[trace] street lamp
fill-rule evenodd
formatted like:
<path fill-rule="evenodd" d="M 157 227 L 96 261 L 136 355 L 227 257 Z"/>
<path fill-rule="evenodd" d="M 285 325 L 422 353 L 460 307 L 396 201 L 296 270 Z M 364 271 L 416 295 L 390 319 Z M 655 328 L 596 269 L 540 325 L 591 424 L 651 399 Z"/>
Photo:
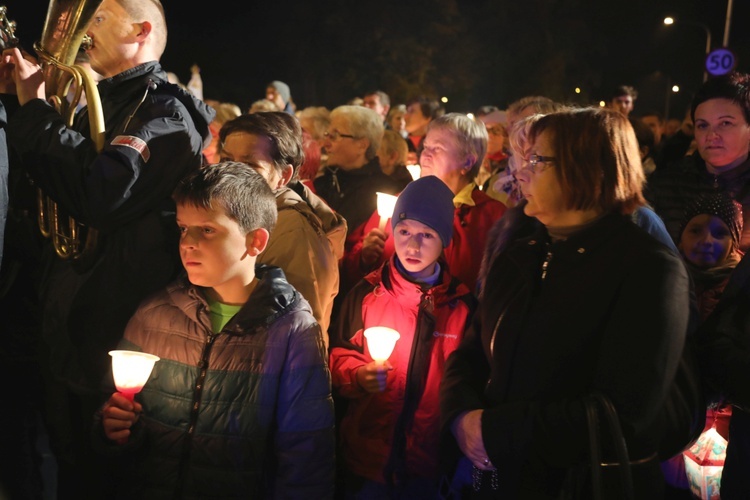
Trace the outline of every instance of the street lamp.
<path fill-rule="evenodd" d="M 705 53 L 707 57 L 711 51 L 711 43 L 712 39 L 711 32 L 707 25 L 698 22 L 688 21 L 680 21 L 682 24 L 698 26 L 704 30 L 706 34 L 706 46 Z M 677 21 L 672 17 L 665 17 L 663 21 L 664 25 L 668 26 L 672 25 Z M 708 76 L 707 72 L 705 70 L 703 79 L 704 83 L 707 80 Z"/>
<path fill-rule="evenodd" d="M 670 119 L 669 118 L 670 98 L 672 93 L 679 93 L 681 88 L 677 85 L 671 85 L 671 80 L 667 75 L 667 88 L 665 102 L 665 111 L 664 115 L 666 120 Z"/>

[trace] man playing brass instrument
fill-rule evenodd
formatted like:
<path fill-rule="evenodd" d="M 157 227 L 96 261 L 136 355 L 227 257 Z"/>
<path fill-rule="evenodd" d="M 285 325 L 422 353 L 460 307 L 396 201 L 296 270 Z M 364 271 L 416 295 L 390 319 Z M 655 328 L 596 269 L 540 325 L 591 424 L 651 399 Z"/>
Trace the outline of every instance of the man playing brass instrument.
<path fill-rule="evenodd" d="M 89 137 L 88 117 L 82 112 L 71 129 L 45 100 L 45 77 L 37 64 L 23 58 L 19 49 L 5 49 L 0 66 L 0 91 L 17 94 L 20 106 L 9 119 L 8 142 L 37 186 L 77 221 L 99 232 L 92 265 L 83 266 L 73 259 L 61 260 L 49 249 L 41 285 L 42 301 L 42 335 L 49 358 L 41 363 L 49 368 L 46 392 L 50 433 L 59 468 L 59 498 L 72 498 L 109 497 L 102 485 L 106 478 L 96 470 L 96 457 L 89 449 L 92 416 L 102 401 L 98 388 L 110 369 L 109 350 L 115 347 L 138 303 L 152 292 L 165 286 L 180 269 L 176 226 L 170 196 L 178 181 L 201 163 L 201 151 L 214 113 L 209 107 L 167 81 L 167 75 L 158 62 L 165 49 L 167 33 L 163 9 L 158 0 L 103 0 L 86 29 L 94 44 L 87 50 L 92 69 L 103 77 L 98 86 L 105 120 L 105 142 L 100 152 Z"/>

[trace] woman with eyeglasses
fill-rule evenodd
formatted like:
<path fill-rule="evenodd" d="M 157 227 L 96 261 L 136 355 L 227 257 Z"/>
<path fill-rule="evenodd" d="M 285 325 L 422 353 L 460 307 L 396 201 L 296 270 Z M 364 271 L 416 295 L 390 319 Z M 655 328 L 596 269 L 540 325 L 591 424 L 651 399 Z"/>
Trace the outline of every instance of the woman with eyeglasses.
<path fill-rule="evenodd" d="M 382 138 L 384 130 L 381 117 L 371 110 L 361 106 L 344 105 L 336 108 L 330 113 L 330 123 L 322 144 L 327 154 L 327 164 L 322 174 L 313 181 L 316 194 L 325 200 L 327 204 L 346 219 L 349 233 L 365 222 L 372 212 L 376 210 L 376 192 L 395 194 L 399 189 L 399 184 L 381 171 L 377 154 Z"/>
<path fill-rule="evenodd" d="M 458 446 L 469 474 L 472 498 L 578 498 L 592 495 L 586 471 L 589 441 L 584 400 L 596 390 L 610 399 L 619 415 L 632 466 L 635 499 L 662 498 L 664 482 L 656 452 L 660 429 L 655 423 L 680 359 L 688 323 L 689 287 L 686 271 L 678 256 L 634 224 L 631 214 L 644 203 L 641 192 L 644 178 L 634 131 L 625 117 L 610 110 L 589 108 L 556 112 L 536 119 L 528 128 L 529 152 L 527 160 L 516 173 L 525 199 L 499 222 L 488 246 L 487 265 L 478 311 L 462 344 L 448 360 L 441 390 L 441 412 L 448 442 Z M 617 467 L 604 475 L 604 498 L 615 499 L 623 497 Z M 615 462 L 610 445 L 604 437 L 603 461 Z"/>

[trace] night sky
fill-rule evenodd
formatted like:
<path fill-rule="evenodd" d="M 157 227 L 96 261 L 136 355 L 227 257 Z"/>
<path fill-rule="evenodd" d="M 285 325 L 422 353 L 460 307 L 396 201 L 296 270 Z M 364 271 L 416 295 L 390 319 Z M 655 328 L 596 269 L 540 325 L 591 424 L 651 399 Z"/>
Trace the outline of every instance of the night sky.
<path fill-rule="evenodd" d="M 193 63 L 201 66 L 205 98 L 234 102 L 245 109 L 254 101 L 263 97 L 266 84 L 275 78 L 289 83 L 297 106 L 323 105 L 331 108 L 374 88 L 382 88 L 398 103 L 418 94 L 448 97 L 447 111 L 471 111 L 481 105 L 492 104 L 503 107 L 523 95 L 542 94 L 564 102 L 589 104 L 605 98 L 617 84 L 632 84 L 641 92 L 634 111 L 652 109 L 665 112 L 667 89 L 677 83 L 682 91 L 670 95 L 669 114 L 680 117 L 702 80 L 706 35 L 701 27 L 686 22 L 703 22 L 711 31 L 714 48 L 722 45 L 727 0 L 633 0 L 629 2 L 602 0 L 324 0 L 313 2 L 281 0 L 248 3 L 225 0 L 213 0 L 196 9 L 174 0 L 164 2 L 170 34 L 162 64 L 186 83 Z M 9 17 L 18 23 L 17 34 L 27 49 L 40 37 L 48 3 L 37 0 L 7 0 Z M 729 46 L 737 55 L 739 71 L 750 71 L 750 0 L 734 0 Z M 666 14 L 678 20 L 671 28 L 661 23 Z"/>

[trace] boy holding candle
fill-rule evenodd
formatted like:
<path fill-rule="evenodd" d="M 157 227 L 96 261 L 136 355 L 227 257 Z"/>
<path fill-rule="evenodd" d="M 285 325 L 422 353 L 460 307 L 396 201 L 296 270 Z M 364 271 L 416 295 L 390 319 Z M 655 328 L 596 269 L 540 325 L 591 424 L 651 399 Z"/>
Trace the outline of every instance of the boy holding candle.
<path fill-rule="evenodd" d="M 199 498 L 330 498 L 333 493 L 334 454 L 333 411 L 321 329 L 312 316 L 309 304 L 286 280 L 281 269 L 256 264 L 257 257 L 265 248 L 276 219 L 275 198 L 266 181 L 247 164 L 227 162 L 206 166 L 185 178 L 174 192 L 180 236 L 179 252 L 187 274 L 142 304 L 129 324 L 119 348 L 151 353 L 161 358 L 136 402 L 130 403 L 120 394 L 114 393 L 101 411 L 100 442 L 110 455 L 132 457 L 123 497 Z"/>
<path fill-rule="evenodd" d="M 396 254 L 355 286 L 345 299 L 337 323 L 331 333 L 331 349 L 330 363 L 334 387 L 349 403 L 341 425 L 340 449 L 345 465 L 344 481 L 347 496 L 422 498 L 435 498 L 439 478 L 438 455 L 439 417 L 438 391 L 446 358 L 459 344 L 474 307 L 474 300 L 468 288 L 451 276 L 443 258 L 443 250 L 451 240 L 454 211 L 452 191 L 436 176 L 428 176 L 410 183 L 398 197 L 391 221 Z M 363 331 L 376 326 L 392 328 L 401 335 L 390 358 L 382 363 L 373 360 Z"/>

